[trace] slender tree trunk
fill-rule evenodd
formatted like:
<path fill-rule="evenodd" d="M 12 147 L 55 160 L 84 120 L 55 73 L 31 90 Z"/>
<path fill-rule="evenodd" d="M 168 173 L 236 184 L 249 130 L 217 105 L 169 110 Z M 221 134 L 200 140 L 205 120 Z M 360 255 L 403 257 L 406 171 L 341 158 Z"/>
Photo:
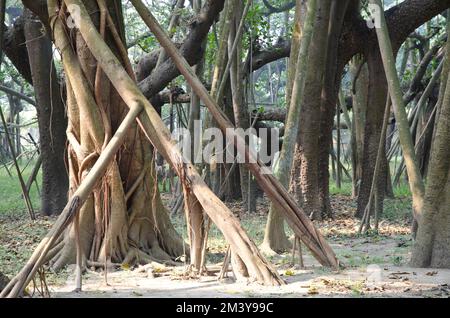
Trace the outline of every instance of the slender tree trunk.
<path fill-rule="evenodd" d="M 247 130 L 250 126 L 249 112 L 244 105 L 244 95 L 243 86 L 241 82 L 243 77 L 243 66 L 241 60 L 240 53 L 242 49 L 242 34 L 237 39 L 238 42 L 237 53 L 231 63 L 230 72 L 230 78 L 232 97 L 232 102 L 234 114 L 235 126 Z M 231 1 L 232 6 L 236 8 L 236 14 L 230 29 L 228 44 L 228 56 L 232 55 L 233 44 L 236 40 L 237 30 L 241 19 L 246 19 L 242 15 L 242 3 L 239 1 Z M 241 194 L 243 204 L 248 203 L 249 195 L 249 170 L 243 165 L 239 165 L 239 170 Z M 255 205 L 250 204 L 251 208 L 250 210 L 256 209 Z"/>
<path fill-rule="evenodd" d="M 210 94 L 223 108 L 223 94 L 220 94 L 220 87 L 228 59 L 227 57 L 228 51 L 228 41 L 231 25 L 233 21 L 234 11 L 229 1 L 226 1 L 224 10 L 221 16 L 220 26 L 221 25 L 220 31 L 218 52 L 216 54 L 216 58 L 213 73 Z M 207 167 L 212 188 L 214 193 L 218 194 L 221 186 L 221 181 L 220 177 L 221 165 L 216 163 Z M 207 111 L 204 127 L 207 128 L 217 127 L 217 123 Z"/>
<path fill-rule="evenodd" d="M 20 121 L 21 117 L 20 114 L 22 109 L 23 111 L 23 108 L 21 104 L 21 101 L 16 99 L 15 101 L 16 105 L 16 108 L 20 110 L 21 111 L 18 111 L 15 117 L 15 121 L 14 124 L 16 125 L 15 132 L 15 139 L 16 155 L 19 156 L 21 155 L 22 151 L 21 137 L 20 126 Z"/>
<path fill-rule="evenodd" d="M 420 218 L 418 214 L 423 210 L 424 185 L 417 162 L 405 108 L 403 100 L 403 96 L 400 85 L 395 64 L 395 60 L 386 20 L 384 14 L 381 14 L 379 18 L 381 27 L 376 29 L 379 44 L 391 96 L 394 110 L 398 126 L 400 143 L 401 144 L 406 167 L 408 174 L 408 179 L 413 198 L 413 210 L 416 220 Z M 383 7 L 380 0 L 370 0 L 372 4 L 376 5 L 382 9 Z"/>
<path fill-rule="evenodd" d="M 172 16 L 170 18 L 168 29 L 168 33 L 171 38 L 172 38 L 176 31 L 177 26 L 178 26 L 181 14 L 181 10 L 184 8 L 185 0 L 175 0 Z M 159 66 L 167 57 L 167 56 L 164 50 L 161 50 L 160 54 L 159 54 L 157 62 L 155 68 Z M 199 6 L 197 2 L 197 0 L 191 0 L 192 4 L 193 2 L 193 7 L 200 9 L 201 5 Z"/>
<path fill-rule="evenodd" d="M 286 120 L 286 126 L 284 138 L 278 165 L 275 173 L 281 184 L 287 188 L 289 183 L 290 173 L 293 165 L 294 155 L 293 146 L 298 135 L 299 131 L 299 124 L 300 116 L 303 105 L 303 96 L 307 78 L 306 73 L 302 71 L 308 67 L 308 59 L 314 32 L 314 26 L 316 19 L 318 5 L 316 0 L 313 0 L 308 3 L 308 9 L 303 30 L 300 27 L 300 4 L 297 2 L 296 20 L 294 26 L 294 41 L 299 41 L 299 45 L 294 46 L 299 50 L 298 53 L 293 52 L 297 57 L 297 62 L 295 68 L 295 72 L 291 70 L 292 77 L 291 82 L 293 86 L 289 102 L 289 109 Z M 280 252 L 290 247 L 284 231 L 284 225 L 283 220 L 280 216 L 279 208 L 273 203 L 270 208 L 268 219 L 266 226 L 263 248 L 267 252 L 273 251 Z"/>
<path fill-rule="evenodd" d="M 375 212 L 375 230 L 378 231 L 379 220 L 380 214 L 380 209 L 379 205 L 383 203 L 378 194 L 378 192 L 380 187 L 376 187 L 379 185 L 378 178 L 383 174 L 380 174 L 380 170 L 382 161 L 385 157 L 386 134 L 391 108 L 391 99 L 387 94 L 386 102 L 386 106 L 384 112 L 380 139 L 378 147 L 376 159 L 368 201 L 367 205 L 365 209 L 360 228 L 359 233 L 364 227 L 364 232 L 367 232 L 370 228 L 370 217 L 373 204 Z"/>
<path fill-rule="evenodd" d="M 351 68 L 353 75 L 353 81 L 354 91 L 352 88 L 353 98 L 353 105 L 352 110 L 353 114 L 352 119 L 352 124 L 353 128 L 352 133 L 352 157 L 354 162 L 352 194 L 354 198 L 358 197 L 362 177 L 363 163 L 364 135 L 364 130 L 366 119 L 366 112 L 368 95 L 369 79 L 367 64 L 356 57 L 352 59 Z M 361 63 L 365 63 L 362 66 Z"/>
<path fill-rule="evenodd" d="M 191 93 L 190 110 L 188 128 L 191 135 L 191 158 L 190 158 L 192 162 L 196 162 L 196 158 L 201 154 L 195 153 L 195 147 L 196 143 L 200 143 L 201 141 L 195 139 L 196 135 L 200 133 L 199 131 L 195 131 L 195 122 L 200 120 L 201 118 L 200 99 L 195 93 Z M 203 57 L 200 62 L 194 67 L 197 75 L 201 78 L 203 78 L 205 60 Z M 193 5 L 195 13 L 198 14 L 201 8 L 201 0 L 194 0 Z M 184 0 L 177 0 L 176 5 L 177 7 L 180 3 L 184 4 Z M 206 46 L 206 42 L 201 45 Z"/>
<path fill-rule="evenodd" d="M 302 31 L 307 9 L 304 1 L 300 0 L 297 0 L 296 5 L 291 44 L 291 48 L 287 71 L 286 94 L 286 104 L 290 106 L 293 87 L 297 69 L 298 58 L 301 45 Z M 291 247 L 285 232 L 285 222 L 283 216 L 275 209 L 271 207 L 269 211 L 265 232 L 263 245 L 263 249 L 267 251 L 285 251 Z M 291 182 L 298 181 L 300 176 L 295 169 L 299 168 L 299 165 L 292 165 L 292 170 L 287 172 L 291 174 Z M 302 162 L 294 157 L 291 160 L 298 163 Z M 295 191 L 291 191 L 291 193 L 300 193 L 300 191 Z M 301 202 L 299 199 L 297 202 Z"/>
<path fill-rule="evenodd" d="M 306 17 L 308 6 L 304 0 L 296 0 L 296 3 L 294 19 L 292 29 L 291 44 L 291 48 L 287 65 L 287 71 L 286 94 L 286 103 L 289 108 L 292 94 L 293 87 L 296 74 L 296 68 L 298 60 L 298 56 L 300 52 L 301 41 L 302 35 L 302 31 Z"/>
<path fill-rule="evenodd" d="M 336 181 L 336 185 L 340 190 L 342 183 L 342 178 L 341 157 L 341 127 L 340 129 L 341 123 L 341 119 L 340 108 L 338 104 L 337 103 L 336 110 L 336 118 L 337 116 L 336 125 L 336 154 L 337 170 Z"/>
<path fill-rule="evenodd" d="M 203 257 L 202 256 L 202 249 L 206 233 L 204 213 L 202 208 L 198 201 L 188 188 L 184 186 L 183 189 L 185 213 L 188 226 L 188 234 L 190 246 L 190 258 L 191 266 L 197 271 L 201 271 Z M 190 113 L 188 126 L 191 136 L 191 161 L 195 162 L 194 160 L 197 155 L 195 152 L 195 145 L 200 132 L 195 131 L 195 122 L 200 120 L 200 100 L 198 96 L 191 91 Z M 195 71 L 198 76 L 202 78 L 204 63 L 204 58 L 202 58 L 200 62 L 195 67 Z M 194 0 L 193 5 L 195 11 L 197 15 L 201 8 L 201 0 Z M 185 1 L 178 0 L 176 6 L 178 6 Z M 203 47 L 207 43 L 202 43 Z M 202 142 L 199 139 L 198 142 Z"/>
<path fill-rule="evenodd" d="M 447 41 L 446 64 L 442 79 L 447 79 L 446 84 L 442 83 L 441 87 L 442 101 L 442 105 L 440 110 L 436 117 L 435 132 L 431 151 L 431 155 L 424 200 L 423 209 L 419 211 L 420 219 L 415 243 L 413 247 L 411 262 L 412 266 L 423 267 L 450 268 L 450 167 L 450 77 L 448 77 L 448 63 L 450 63 L 450 40 Z M 450 32 L 450 19 L 447 18 L 447 32 Z"/>

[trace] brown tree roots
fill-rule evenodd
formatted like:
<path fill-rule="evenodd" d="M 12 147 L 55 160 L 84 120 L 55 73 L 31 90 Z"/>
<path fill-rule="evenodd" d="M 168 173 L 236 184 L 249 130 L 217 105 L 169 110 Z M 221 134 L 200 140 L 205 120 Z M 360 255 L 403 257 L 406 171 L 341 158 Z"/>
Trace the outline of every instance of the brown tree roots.
<path fill-rule="evenodd" d="M 122 188 L 119 182 L 109 181 L 111 209 L 110 222 L 107 226 L 106 236 L 104 226 L 99 221 L 95 214 L 99 212 L 95 207 L 100 194 L 97 190 L 86 202 L 80 211 L 80 238 L 85 264 L 87 259 L 91 262 L 104 263 L 106 258 L 110 262 L 131 265 L 152 262 L 164 263 L 170 265 L 176 265 L 175 259 L 183 255 L 186 245 L 171 223 L 168 213 L 162 204 L 159 193 L 153 194 L 152 191 L 147 191 L 143 182 L 138 186 L 129 201 L 129 208 L 126 207 Z M 71 224 L 48 255 L 47 259 L 54 270 L 58 270 L 69 264 L 74 264 L 76 260 L 76 242 L 74 224 Z M 115 173 L 110 171 L 107 178 L 121 182 L 116 169 Z M 155 201 L 152 205 L 153 196 L 155 196 Z"/>
<path fill-rule="evenodd" d="M 268 220 L 266 224 L 264 240 L 260 247 L 261 252 L 266 255 L 273 255 L 285 252 L 291 249 L 292 245 L 285 233 L 284 226 L 285 221 L 283 216 L 279 213 L 272 210 L 271 207 L 271 213 L 269 213 Z"/>

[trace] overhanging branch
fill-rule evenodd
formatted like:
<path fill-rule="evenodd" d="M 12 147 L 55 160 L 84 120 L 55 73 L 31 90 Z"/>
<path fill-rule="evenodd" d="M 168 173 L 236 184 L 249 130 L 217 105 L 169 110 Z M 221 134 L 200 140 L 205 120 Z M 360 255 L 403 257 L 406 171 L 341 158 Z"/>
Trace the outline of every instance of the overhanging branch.
<path fill-rule="evenodd" d="M 4 92 L 9 95 L 11 95 L 18 98 L 23 100 L 32 105 L 36 107 L 36 103 L 33 99 L 26 95 L 16 91 L 15 90 L 10 88 L 3 85 L 0 85 L 0 90 Z"/>
<path fill-rule="evenodd" d="M 211 26 L 216 20 L 219 14 L 222 10 L 224 6 L 224 0 L 207 0 L 201 11 L 193 21 L 191 24 L 191 30 L 180 48 L 183 55 L 190 65 L 196 64 L 204 54 L 203 49 L 201 44 L 208 34 Z M 144 79 L 139 82 L 139 87 L 147 98 L 151 98 L 165 87 L 175 78 L 181 74 L 173 62 L 169 58 L 167 60 L 154 70 Z"/>
<path fill-rule="evenodd" d="M 268 0 L 263 0 L 264 5 L 266 6 L 267 10 L 265 13 L 265 14 L 270 15 L 270 14 L 279 13 L 290 10 L 295 7 L 296 3 L 296 1 L 290 1 L 277 7 L 273 6 Z"/>

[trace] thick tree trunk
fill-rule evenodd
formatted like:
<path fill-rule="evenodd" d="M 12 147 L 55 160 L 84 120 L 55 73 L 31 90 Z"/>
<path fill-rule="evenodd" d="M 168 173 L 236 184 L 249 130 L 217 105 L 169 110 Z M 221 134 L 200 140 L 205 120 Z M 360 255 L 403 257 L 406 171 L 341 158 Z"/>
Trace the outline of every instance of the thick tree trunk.
<path fill-rule="evenodd" d="M 183 242 L 172 226 L 167 212 L 162 204 L 156 184 L 155 160 L 152 148 L 135 123 L 127 134 L 125 142 L 105 176 L 80 211 L 80 233 L 83 256 L 92 261 L 106 261 L 131 263 L 155 260 L 161 262 L 168 261 L 183 254 Z M 63 52 L 63 58 L 66 74 L 68 119 L 70 196 L 73 193 L 122 121 L 128 109 L 99 67 L 80 34 L 76 33 L 74 45 L 78 59 L 70 58 L 67 47 Z M 124 40 L 116 36 L 124 31 L 120 28 L 122 16 L 120 1 L 114 1 L 97 8 L 97 0 L 84 1 L 93 18 L 110 47 L 122 58 L 121 62 L 127 65 L 126 56 L 121 55 L 120 47 Z M 62 243 L 57 245 L 54 251 L 53 267 L 58 268 L 76 261 L 76 228 L 72 224 L 66 232 Z M 111 25 L 105 27 L 109 13 L 117 31 L 115 36 Z M 80 80 L 84 82 L 85 87 L 80 87 Z M 76 63 L 82 68 L 77 72 Z"/>
<path fill-rule="evenodd" d="M 295 153 L 293 147 L 299 132 L 300 119 L 307 76 L 302 70 L 308 68 L 308 59 L 313 35 L 317 12 L 317 0 L 309 1 L 305 22 L 301 21 L 301 6 L 298 0 L 294 24 L 294 32 L 292 48 L 292 58 L 296 57 L 295 63 L 290 62 L 289 65 L 293 68 L 289 70 L 288 87 L 286 95 L 289 109 L 285 125 L 286 129 L 278 165 L 275 172 L 278 179 L 282 185 L 288 188 L 289 180 L 297 175 L 290 176 L 293 165 L 294 167 Z M 271 204 L 265 231 L 264 241 L 261 247 L 267 252 L 281 252 L 287 249 L 290 245 L 285 233 L 283 218 L 281 216 L 279 207 L 275 204 Z"/>
<path fill-rule="evenodd" d="M 449 120 L 450 116 L 450 81 L 447 83 L 446 96 L 443 102 L 443 106 L 437 122 L 437 128 L 432 147 L 429 172 L 427 178 L 427 184 L 424 203 L 424 207 L 420 214 L 422 215 L 419 226 L 415 243 L 413 249 L 412 258 L 411 262 L 413 266 L 422 267 L 450 268 L 450 208 L 450 149 L 448 146 L 450 142 L 450 124 Z"/>
<path fill-rule="evenodd" d="M 322 220 L 322 215 L 320 210 L 319 191 L 319 173 L 318 171 L 320 123 L 320 108 L 322 101 L 322 94 L 325 72 L 327 61 L 328 35 L 330 19 L 330 12 L 331 2 L 327 0 L 321 0 L 318 5 L 318 9 L 314 31 L 314 40 L 311 44 L 309 52 L 309 57 L 306 82 L 304 96 L 302 97 L 303 105 L 300 116 L 299 131 L 297 142 L 301 160 L 300 167 L 300 183 L 304 210 L 313 220 Z"/>
<path fill-rule="evenodd" d="M 377 49 L 373 48 L 367 56 L 369 73 L 368 102 L 368 106 L 366 110 L 365 120 L 364 141 L 362 163 L 363 161 L 361 180 L 358 193 L 356 217 L 361 218 L 367 205 L 369 198 L 373 176 L 381 134 L 381 129 L 383 121 L 387 92 L 387 83 L 380 55 Z M 387 161 L 384 153 L 380 163 L 378 180 L 375 193 L 377 194 L 375 199 L 379 204 L 372 205 L 379 207 L 378 215 L 381 215 L 386 184 L 386 175 Z"/>
<path fill-rule="evenodd" d="M 411 262 L 412 266 L 423 267 L 450 268 L 450 166 L 450 147 L 448 146 L 450 142 L 450 78 L 448 75 L 450 59 L 450 39 L 447 42 L 444 72 L 440 80 L 446 81 L 441 84 L 441 90 L 442 104 L 436 116 L 435 132 L 431 150 L 430 161 L 424 200 L 422 211 L 419 211 L 420 219 L 415 243 L 413 247 Z M 450 19 L 447 19 L 447 31 L 450 32 Z"/>
<path fill-rule="evenodd" d="M 52 59 L 52 43 L 38 17 L 26 9 L 24 13 L 24 30 L 30 65 L 31 74 L 37 103 L 36 107 L 39 127 L 40 141 L 40 147 L 42 163 L 41 213 L 45 215 L 57 214 L 62 211 L 67 201 L 67 195 L 69 183 L 67 169 L 64 160 L 66 144 L 66 137 L 67 119 L 63 102 L 61 88 L 59 84 L 55 66 Z"/>
<path fill-rule="evenodd" d="M 75 4 L 80 9 L 81 21 L 79 29 L 89 48 L 124 101 L 132 110 L 137 107 L 145 109 L 146 115 L 139 118 L 141 126 L 145 134 L 170 163 L 177 173 L 182 184 L 190 189 L 208 215 L 223 233 L 233 249 L 245 263 L 248 270 L 249 276 L 262 283 L 274 285 L 283 284 L 278 274 L 259 253 L 255 245 L 249 238 L 229 209 L 217 198 L 205 184 L 202 178 L 190 162 L 184 158 L 181 153 L 175 146 L 168 130 L 157 113 L 130 77 L 131 73 L 127 73 L 117 58 L 95 29 L 87 10 L 79 0 L 65 0 L 66 4 Z M 153 33 L 164 43 L 164 47 L 169 55 L 178 61 L 182 57 L 178 55 L 174 58 L 173 49 L 177 50 L 171 41 L 141 1 L 132 1 L 134 5 L 147 24 L 151 25 Z M 188 81 L 198 95 L 204 100 L 205 93 L 209 98 L 208 102 L 213 101 L 204 87 L 202 91 L 197 90 L 198 85 L 202 85 L 194 73 L 190 73 L 197 81 Z M 187 67 L 191 71 L 190 66 L 185 66 L 182 71 Z M 166 45 L 169 42 L 172 46 Z"/>
<path fill-rule="evenodd" d="M 327 57 L 324 78 L 324 85 L 321 93 L 322 99 L 320 106 L 320 125 L 318 163 L 319 196 L 321 218 L 329 218 L 333 217 L 331 206 L 329 190 L 329 165 L 330 145 L 332 145 L 332 132 L 334 121 L 335 108 L 338 103 L 338 95 L 341 82 L 341 77 L 344 67 L 340 62 L 340 57 L 339 44 L 345 17 L 350 1 L 347 0 L 343 1 L 332 1 L 330 12 L 330 19 L 328 35 Z"/>

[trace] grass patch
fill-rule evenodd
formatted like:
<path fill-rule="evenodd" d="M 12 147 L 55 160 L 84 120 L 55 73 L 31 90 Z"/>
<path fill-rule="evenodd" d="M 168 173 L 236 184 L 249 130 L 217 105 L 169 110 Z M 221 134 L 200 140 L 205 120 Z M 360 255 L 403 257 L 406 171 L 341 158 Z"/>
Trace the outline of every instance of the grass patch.
<path fill-rule="evenodd" d="M 401 185 L 393 189 L 395 198 L 385 198 L 384 204 L 383 215 L 380 217 L 389 221 L 407 221 L 411 219 L 412 213 L 412 204 L 411 193 L 408 184 L 401 184 Z M 330 180 L 330 195 L 335 196 L 352 196 L 352 183 L 348 181 L 347 182 L 343 182 L 340 188 L 337 187 L 334 181 Z"/>
<path fill-rule="evenodd" d="M 158 180 L 158 188 L 161 194 L 162 193 L 170 193 L 170 179 L 168 178 L 164 180 Z M 174 184 L 176 184 L 178 180 L 178 178 L 176 175 L 174 178 Z"/>
<path fill-rule="evenodd" d="M 338 258 L 341 259 L 345 266 L 354 268 L 363 267 L 374 264 L 382 264 L 386 263 L 386 260 L 382 257 L 376 256 L 372 256 L 359 252 L 354 252 L 346 251 L 342 253 L 337 253 Z"/>
<path fill-rule="evenodd" d="M 335 181 L 334 183 L 331 179 L 330 182 L 330 194 L 333 195 L 340 195 L 351 196 L 352 194 L 352 183 L 350 182 L 346 182 L 342 183 L 340 188 L 336 186 Z"/>
<path fill-rule="evenodd" d="M 0 215 L 16 215 L 27 214 L 28 212 L 25 202 L 22 196 L 22 192 L 16 170 L 13 166 L 10 168 L 11 178 L 4 167 L 0 168 L 0 198 L 1 196 L 0 205 Z M 40 197 L 35 184 L 32 185 L 30 193 L 30 197 L 34 211 L 39 211 L 40 207 Z M 31 174 L 35 161 L 31 161 L 26 168 L 26 160 L 21 160 L 19 164 L 21 168 L 24 181 L 25 183 Z M 42 176 L 41 172 L 39 172 L 37 178 L 38 184 L 41 185 Z"/>
<path fill-rule="evenodd" d="M 393 256 L 390 258 L 390 262 L 394 265 L 397 266 L 401 266 L 407 262 L 404 258 L 403 256 Z"/>
<path fill-rule="evenodd" d="M 410 198 L 411 196 L 411 192 L 408 184 L 401 184 L 397 187 L 394 187 L 394 194 L 396 198 Z"/>
<path fill-rule="evenodd" d="M 386 199 L 384 202 L 383 214 L 382 218 L 391 221 L 397 221 L 401 220 L 404 221 L 412 219 L 412 201 L 411 197 L 404 197 L 406 198 Z"/>

